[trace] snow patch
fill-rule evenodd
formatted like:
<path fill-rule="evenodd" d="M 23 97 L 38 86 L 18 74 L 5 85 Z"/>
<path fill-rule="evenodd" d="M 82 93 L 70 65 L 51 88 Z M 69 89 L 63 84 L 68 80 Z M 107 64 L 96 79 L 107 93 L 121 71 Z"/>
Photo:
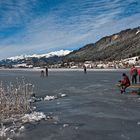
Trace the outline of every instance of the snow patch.
<path fill-rule="evenodd" d="M 136 35 L 140 33 L 140 29 L 138 29 L 136 33 Z"/>
<path fill-rule="evenodd" d="M 24 131 L 25 129 L 24 125 L 23 127 L 22 125 L 19 129 L 19 131 Z"/>
<path fill-rule="evenodd" d="M 64 97 L 66 96 L 66 94 L 62 94 L 59 96 Z"/>
<path fill-rule="evenodd" d="M 46 119 L 46 115 L 42 112 L 33 112 L 29 114 L 26 114 L 22 117 L 20 119 L 21 122 L 12 122 L 14 123 L 10 126 L 6 127 L 5 125 L 1 124 L 0 131 L 0 137 L 4 137 L 5 139 L 7 136 L 7 140 L 13 140 L 10 138 L 13 138 L 17 136 L 25 130 L 25 126 L 22 124 L 26 123 L 37 122 L 43 119 L 47 120 Z"/>
<path fill-rule="evenodd" d="M 63 126 L 64 128 L 69 126 L 69 124 L 63 124 Z"/>
<path fill-rule="evenodd" d="M 26 123 L 30 122 L 28 123 L 33 122 L 39 121 L 43 119 L 46 119 L 46 115 L 42 112 L 33 112 L 29 114 L 25 114 L 22 118 L 22 122 Z"/>
<path fill-rule="evenodd" d="M 46 95 L 47 96 L 43 99 L 46 101 L 48 101 L 60 98 L 68 96 L 65 94 L 59 93 L 59 94 L 55 96 L 52 96 Z"/>
<path fill-rule="evenodd" d="M 115 34 L 112 38 L 112 40 L 115 40 L 120 36 L 116 34 L 116 36 Z"/>
<path fill-rule="evenodd" d="M 123 60 L 123 62 L 130 64 L 135 64 L 136 63 L 136 59 L 138 59 L 138 56 L 133 57 L 129 58 Z"/>
<path fill-rule="evenodd" d="M 13 137 L 17 135 L 19 134 L 17 133 L 23 132 L 25 128 L 25 127 L 20 124 L 18 126 L 17 124 L 13 122 L 13 125 L 8 127 L 4 126 L 6 125 L 1 124 L 0 133 L 0 137 L 5 137 L 6 138 L 8 136 L 12 136 Z M 7 138 L 7 140 L 13 140 L 11 138 Z"/>
<path fill-rule="evenodd" d="M 43 99 L 46 101 L 53 100 L 57 98 L 54 96 L 48 96 L 48 95 Z"/>

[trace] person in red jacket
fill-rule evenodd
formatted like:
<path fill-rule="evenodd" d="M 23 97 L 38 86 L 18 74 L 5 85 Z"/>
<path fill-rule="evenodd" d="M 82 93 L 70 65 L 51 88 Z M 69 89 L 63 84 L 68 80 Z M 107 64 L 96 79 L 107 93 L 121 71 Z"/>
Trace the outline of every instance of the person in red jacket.
<path fill-rule="evenodd" d="M 130 81 L 128 76 L 124 73 L 122 74 L 123 78 L 124 79 L 120 80 L 121 90 L 121 94 L 125 92 L 126 88 L 130 86 Z"/>
<path fill-rule="evenodd" d="M 140 67 L 137 71 L 139 78 L 139 84 L 140 82 Z"/>

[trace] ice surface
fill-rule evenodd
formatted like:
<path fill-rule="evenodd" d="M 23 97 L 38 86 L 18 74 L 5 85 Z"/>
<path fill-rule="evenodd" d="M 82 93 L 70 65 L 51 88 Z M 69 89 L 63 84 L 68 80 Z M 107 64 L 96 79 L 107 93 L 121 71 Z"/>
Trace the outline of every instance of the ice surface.
<path fill-rule="evenodd" d="M 127 89 L 125 94 L 121 95 L 119 89 L 115 86 L 116 82 L 120 79 L 124 71 L 129 75 L 129 70 L 116 70 L 117 71 L 110 70 L 106 71 L 100 70 L 94 71 L 90 71 L 85 75 L 82 70 L 78 71 L 66 71 L 62 72 L 57 71 L 51 71 L 49 77 L 45 78 L 40 78 L 36 71 L 16 71 L 1 71 L 0 78 L 6 81 L 10 81 L 16 78 L 15 76 L 25 75 L 37 88 L 35 89 L 36 97 L 43 98 L 47 95 L 53 97 L 53 101 L 42 101 L 33 103 L 33 106 L 36 106 L 36 112 L 43 112 L 46 116 L 46 121 L 42 121 L 39 123 L 29 123 L 31 118 L 35 121 L 36 116 L 43 116 L 41 115 L 33 115 L 33 118 L 29 114 L 27 118 L 26 117 L 27 124 L 24 124 L 25 128 L 26 128 L 21 138 L 19 136 L 16 140 L 31 140 L 31 138 L 35 140 L 75 140 L 127 140 L 125 139 L 134 140 L 139 140 L 140 136 L 140 105 L 139 107 L 140 96 L 136 95 L 130 95 L 131 91 Z M 63 94 L 68 95 L 64 98 L 62 98 Z M 55 96 L 58 99 L 54 99 Z M 40 124 L 35 126 L 34 124 Z"/>

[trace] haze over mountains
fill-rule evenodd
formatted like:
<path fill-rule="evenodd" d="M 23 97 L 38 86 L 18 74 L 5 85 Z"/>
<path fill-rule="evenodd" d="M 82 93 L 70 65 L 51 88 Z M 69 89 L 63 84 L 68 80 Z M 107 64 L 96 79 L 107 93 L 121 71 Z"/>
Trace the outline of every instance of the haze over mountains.
<path fill-rule="evenodd" d="M 88 44 L 83 47 L 79 49 L 74 51 L 64 50 L 57 51 L 45 54 L 37 55 L 38 54 L 30 55 L 24 55 L 12 57 L 0 61 L 0 63 L 1 65 L 6 64 L 13 64 L 26 63 L 30 61 L 30 62 L 35 63 L 53 63 L 53 62 L 57 63 L 58 61 L 67 62 L 73 61 L 77 62 L 90 61 L 100 61 L 98 60 L 107 61 L 118 60 L 128 58 L 135 56 L 140 56 L 140 27 L 136 27 L 138 28 L 131 29 L 127 29 L 115 34 L 101 38 L 100 40 L 95 43 Z"/>

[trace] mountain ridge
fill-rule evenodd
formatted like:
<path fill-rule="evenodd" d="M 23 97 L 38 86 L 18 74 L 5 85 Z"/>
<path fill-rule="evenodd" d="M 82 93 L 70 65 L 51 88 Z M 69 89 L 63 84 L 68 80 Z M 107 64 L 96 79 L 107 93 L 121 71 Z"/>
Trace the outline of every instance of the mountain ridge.
<path fill-rule="evenodd" d="M 21 55 L 7 58 L 7 59 L 11 60 L 15 60 L 19 59 L 17 60 L 28 58 L 33 58 L 34 57 L 39 58 L 43 57 L 47 58 L 55 56 L 59 56 L 57 57 L 62 56 L 64 56 L 70 53 L 72 51 L 66 50 L 58 50 L 60 51 L 55 51 L 43 54 L 39 54 L 27 55 Z"/>
<path fill-rule="evenodd" d="M 59 61 L 62 61 L 63 57 L 71 52 L 72 51 L 66 50 L 59 50 L 61 51 L 56 51 L 44 54 L 39 54 L 41 55 L 36 54 L 30 55 L 22 55 L 6 58 L 8 59 L 4 59 L 0 61 L 0 65 L 2 66 L 6 66 L 11 67 L 13 65 L 21 64 L 25 63 L 29 65 L 39 66 L 44 65 L 46 65 L 48 63 L 52 63 L 56 62 L 55 63 Z"/>
<path fill-rule="evenodd" d="M 140 27 L 138 27 L 131 29 L 127 29 L 111 35 L 107 36 L 104 37 L 97 41 L 98 42 L 88 44 L 83 47 L 82 47 L 77 50 L 71 51 L 67 50 L 63 50 L 51 52 L 46 54 L 42 54 L 38 55 L 39 54 L 28 55 L 24 55 L 12 57 L 5 59 L 0 61 L 0 65 L 12 65 L 25 63 L 29 65 L 38 66 L 52 65 L 58 63 L 73 62 L 77 62 L 94 61 L 92 62 L 101 61 L 111 61 L 124 59 L 129 58 L 136 56 L 140 56 Z"/>
<path fill-rule="evenodd" d="M 140 55 L 140 27 L 138 27 L 131 29 L 127 29 L 114 34 L 109 36 L 106 36 L 97 41 L 98 42 L 88 44 L 81 48 L 72 52 L 69 54 L 65 56 L 64 60 L 67 61 L 90 61 L 88 60 L 96 61 L 103 60 L 101 61 L 108 60 L 106 61 L 118 60 L 128 58 L 133 56 Z"/>

